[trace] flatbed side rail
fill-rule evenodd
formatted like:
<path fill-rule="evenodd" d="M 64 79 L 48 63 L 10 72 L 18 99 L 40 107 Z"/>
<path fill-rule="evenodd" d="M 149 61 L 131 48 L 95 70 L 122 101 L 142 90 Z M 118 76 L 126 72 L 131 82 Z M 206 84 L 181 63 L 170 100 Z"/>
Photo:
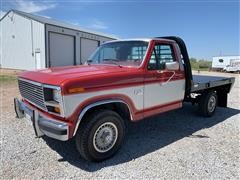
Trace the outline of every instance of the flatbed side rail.
<path fill-rule="evenodd" d="M 228 94 L 230 91 L 235 81 L 235 78 L 226 78 L 219 80 L 211 81 L 204 83 L 196 83 L 192 86 L 191 91 L 191 93 L 198 93 L 202 94 L 206 93 L 211 90 L 213 90 L 217 92 L 218 100 L 218 106 L 223 107 L 227 107 L 228 98 Z M 187 101 L 192 100 L 188 98 L 184 100 Z"/>
<path fill-rule="evenodd" d="M 206 83 L 196 83 L 195 81 L 191 88 L 191 91 L 192 93 L 208 89 L 214 88 L 216 87 L 221 88 L 221 86 L 223 87 L 224 85 L 228 85 L 229 83 L 230 87 L 231 88 L 234 83 L 235 79 L 236 78 L 231 77 L 233 78 L 227 78 L 219 80 L 211 81 L 210 81 Z M 230 92 L 230 89 L 229 90 Z"/>

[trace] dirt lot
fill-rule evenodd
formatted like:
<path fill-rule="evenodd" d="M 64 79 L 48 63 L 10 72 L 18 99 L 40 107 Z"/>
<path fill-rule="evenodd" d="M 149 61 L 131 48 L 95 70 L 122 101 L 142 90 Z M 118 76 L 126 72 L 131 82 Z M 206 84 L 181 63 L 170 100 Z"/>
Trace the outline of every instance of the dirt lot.
<path fill-rule="evenodd" d="M 5 179 L 15 178 L 18 179 L 37 179 L 44 178 L 48 179 L 67 178 L 139 178 L 162 178 L 175 179 L 183 178 L 240 179 L 240 162 L 239 158 L 240 154 L 239 138 L 240 128 L 240 76 L 236 74 L 230 74 L 201 72 L 200 74 L 205 74 L 225 76 L 236 76 L 236 82 L 229 96 L 228 108 L 218 108 L 214 117 L 208 118 L 202 118 L 196 114 L 196 107 L 193 107 L 189 104 L 184 104 L 184 108 L 170 112 L 136 123 L 130 125 L 128 137 L 125 143 L 121 149 L 113 158 L 101 163 L 90 163 L 81 159 L 75 149 L 74 141 L 64 142 L 57 141 L 46 137 L 38 139 L 34 137 L 34 133 L 30 122 L 24 119 L 20 120 L 15 118 L 13 103 L 13 97 L 19 96 L 15 79 L 0 81 L 1 96 L 0 97 L 0 112 L 1 120 L 0 124 L 1 132 L 0 150 L 1 154 L 0 174 L 0 178 Z"/>

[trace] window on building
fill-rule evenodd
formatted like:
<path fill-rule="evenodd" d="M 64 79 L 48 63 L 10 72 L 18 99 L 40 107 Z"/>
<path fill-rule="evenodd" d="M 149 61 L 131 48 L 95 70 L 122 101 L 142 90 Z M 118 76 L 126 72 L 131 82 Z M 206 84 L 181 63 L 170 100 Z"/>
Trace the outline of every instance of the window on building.
<path fill-rule="evenodd" d="M 223 63 L 224 60 L 223 59 L 219 59 L 219 62 L 222 63 Z"/>

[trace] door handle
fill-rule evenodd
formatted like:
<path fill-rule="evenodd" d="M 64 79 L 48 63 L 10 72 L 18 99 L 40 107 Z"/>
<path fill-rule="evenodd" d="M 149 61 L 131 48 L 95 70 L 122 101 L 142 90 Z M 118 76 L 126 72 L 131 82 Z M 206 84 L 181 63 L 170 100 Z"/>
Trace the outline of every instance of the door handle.
<path fill-rule="evenodd" d="M 162 85 L 167 84 L 175 75 L 176 74 L 175 71 L 168 71 L 158 70 L 157 73 L 159 75 L 156 75 L 156 78 L 158 78 L 162 77 L 162 73 L 163 74 L 166 72 L 172 72 L 173 73 L 166 81 L 162 83 Z"/>
<path fill-rule="evenodd" d="M 158 70 L 157 73 L 159 74 L 163 74 L 165 72 L 162 70 Z"/>

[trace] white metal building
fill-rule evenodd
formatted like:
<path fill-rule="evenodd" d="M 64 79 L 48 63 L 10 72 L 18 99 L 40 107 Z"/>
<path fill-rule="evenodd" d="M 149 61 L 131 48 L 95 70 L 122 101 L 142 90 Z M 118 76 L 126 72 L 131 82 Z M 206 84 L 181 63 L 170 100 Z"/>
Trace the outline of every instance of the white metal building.
<path fill-rule="evenodd" d="M 115 37 L 101 33 L 95 32 L 80 28 L 77 26 L 56 21 L 52 19 L 15 10 L 11 10 L 4 16 L 0 19 L 0 67 L 5 68 L 29 70 L 48 67 L 72 65 L 77 65 L 85 62 L 91 53 L 103 42 L 116 39 Z"/>
<path fill-rule="evenodd" d="M 239 61 L 240 60 L 240 56 L 216 56 L 218 57 L 213 57 L 212 63 L 212 67 L 213 69 L 222 70 L 226 68 L 228 66 L 230 66 L 232 61 L 237 61 L 237 60 Z"/>

